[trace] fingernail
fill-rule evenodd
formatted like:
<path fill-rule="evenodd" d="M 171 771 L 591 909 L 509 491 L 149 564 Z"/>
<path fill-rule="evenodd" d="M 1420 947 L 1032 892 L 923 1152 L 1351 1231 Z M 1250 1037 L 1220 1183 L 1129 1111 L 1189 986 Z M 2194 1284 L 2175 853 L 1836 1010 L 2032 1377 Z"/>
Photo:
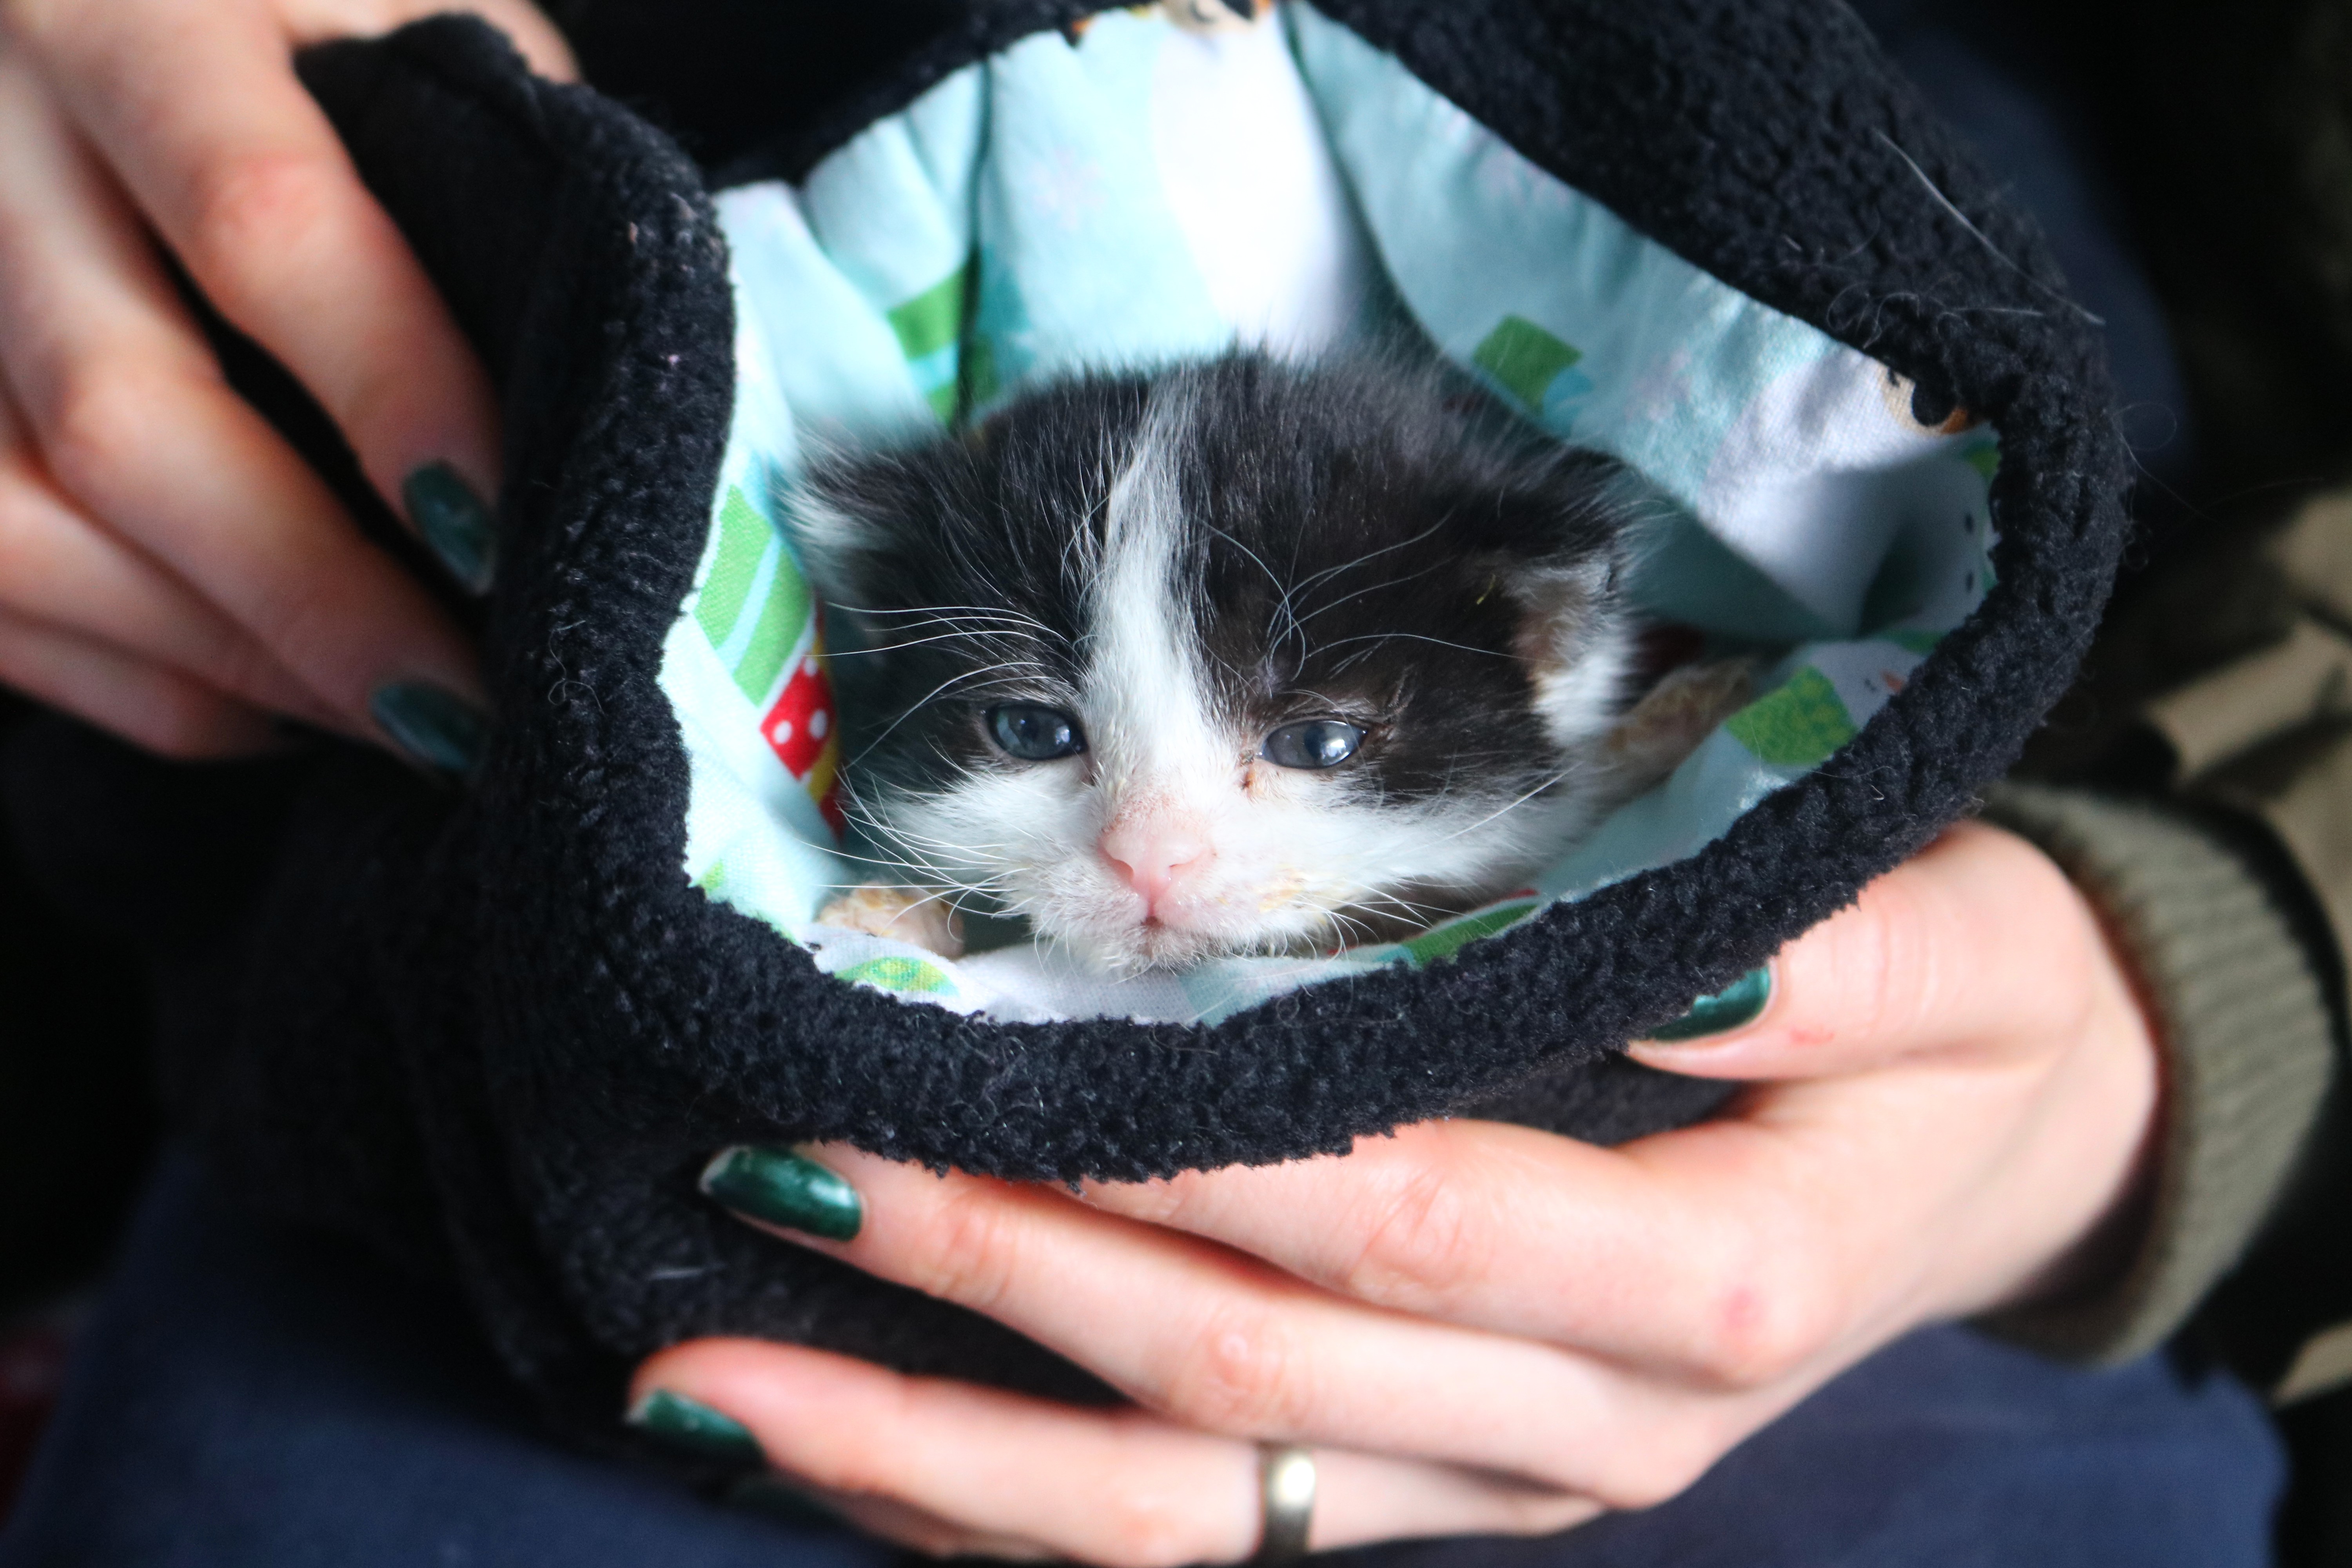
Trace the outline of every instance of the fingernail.
<path fill-rule="evenodd" d="M 863 1216 L 862 1199 L 845 1180 L 820 1163 L 786 1150 L 740 1144 L 721 1152 L 704 1170 L 699 1183 L 703 1192 L 730 1210 L 762 1222 L 831 1240 L 848 1241 L 859 1234 Z"/>
<path fill-rule="evenodd" d="M 1771 977 L 1769 966 L 1751 970 L 1722 991 L 1697 998 L 1684 1016 L 1650 1032 L 1649 1040 L 1670 1043 L 1691 1041 L 1732 1031 L 1749 1024 L 1761 1014 L 1771 994 Z"/>
<path fill-rule="evenodd" d="M 467 700 L 436 685 L 422 681 L 398 681 L 379 688 L 370 699 L 370 710 L 379 727 L 399 746 L 422 764 L 460 777 L 470 775 L 479 765 L 488 737 L 488 717 Z"/>
<path fill-rule="evenodd" d="M 760 1462 L 765 1458 L 756 1439 L 748 1427 L 708 1405 L 662 1388 L 647 1392 L 626 1412 L 625 1423 L 678 1449 L 721 1460 Z"/>
<path fill-rule="evenodd" d="M 839 1526 L 843 1521 L 838 1514 L 770 1472 L 742 1478 L 726 1489 L 726 1500 L 731 1504 L 751 1510 L 782 1522 L 817 1526 Z"/>
<path fill-rule="evenodd" d="M 416 468 L 404 481 L 403 497 L 410 517 L 422 538 L 462 587 L 474 595 L 487 592 L 495 578 L 499 542 L 490 510 L 452 466 L 437 459 Z"/>

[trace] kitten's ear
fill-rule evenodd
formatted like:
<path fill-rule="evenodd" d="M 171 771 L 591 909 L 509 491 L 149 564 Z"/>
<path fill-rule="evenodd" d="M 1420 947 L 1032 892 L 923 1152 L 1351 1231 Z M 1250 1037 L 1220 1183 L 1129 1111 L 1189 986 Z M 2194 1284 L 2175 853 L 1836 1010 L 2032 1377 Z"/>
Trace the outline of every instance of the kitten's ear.
<path fill-rule="evenodd" d="M 1595 631 L 1622 619 L 1622 580 L 1628 571 L 1633 505 L 1620 466 L 1594 453 L 1571 451 L 1550 455 L 1507 484 L 1487 520 L 1484 555 L 1497 590 L 1507 593 L 1523 615 L 1518 638 L 1522 656 L 1539 668 L 1578 658 Z"/>
<path fill-rule="evenodd" d="M 1516 639 L 1519 655 L 1538 673 L 1559 668 L 1588 655 L 1596 638 L 1612 633 L 1623 619 L 1620 589 L 1622 564 L 1613 547 L 1549 556 L 1515 557 L 1500 564 L 1494 573 L 1497 591 L 1507 594 L 1521 616 Z"/>
<path fill-rule="evenodd" d="M 1614 545 L 1548 557 L 1517 558 L 1506 568 L 1501 582 L 1518 615 L 1512 645 L 1532 686 L 1536 710 L 1553 743 L 1566 752 L 1604 733 L 1631 692 L 1634 636 L 1621 584 L 1623 564 Z"/>
<path fill-rule="evenodd" d="M 898 579 L 918 539 L 937 536 L 936 521 L 951 494 L 961 461 L 952 443 L 937 443 L 904 450 L 821 456 L 780 490 L 780 510 L 795 550 L 823 598 L 844 606 L 892 607 L 903 595 Z"/>

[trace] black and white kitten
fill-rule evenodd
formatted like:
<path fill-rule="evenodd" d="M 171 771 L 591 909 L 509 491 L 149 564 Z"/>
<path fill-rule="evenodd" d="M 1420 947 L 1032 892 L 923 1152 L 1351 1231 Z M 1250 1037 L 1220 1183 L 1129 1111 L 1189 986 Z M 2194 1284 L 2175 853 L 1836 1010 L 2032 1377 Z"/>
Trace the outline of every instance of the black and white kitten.
<path fill-rule="evenodd" d="M 1447 372 L 1366 357 L 1307 368 L 1242 352 L 1151 375 L 1088 375 L 1023 395 L 958 437 L 817 464 L 793 498 L 799 540 L 847 644 L 835 660 L 851 807 L 890 881 L 839 900 L 819 918 L 958 952 L 951 905 L 1005 910 L 1109 969 L 1177 965 L 1221 954 L 1306 951 L 1400 934 L 1521 888 L 1612 808 L 1664 775 L 1744 691 L 1744 667 L 1702 666 L 1665 680 L 1632 712 L 1639 629 L 1622 595 L 1633 515 L 1621 467 L 1601 456 L 1539 442 Z"/>

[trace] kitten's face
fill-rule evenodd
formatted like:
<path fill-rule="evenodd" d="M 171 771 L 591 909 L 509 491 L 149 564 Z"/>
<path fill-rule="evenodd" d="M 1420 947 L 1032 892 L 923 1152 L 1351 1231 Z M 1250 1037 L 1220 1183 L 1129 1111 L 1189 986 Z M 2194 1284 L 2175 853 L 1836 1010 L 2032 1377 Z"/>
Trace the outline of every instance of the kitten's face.
<path fill-rule="evenodd" d="M 839 656 L 855 813 L 905 863 L 879 875 L 983 896 L 1108 967 L 1179 964 L 1222 953 L 1297 950 L 1391 935 L 1512 889 L 1588 826 L 1601 765 L 1594 753 L 1626 674 L 1628 637 L 1610 587 L 1619 543 L 1604 472 L 1591 458 L 1542 458 L 1471 426 L 1433 382 L 1377 368 L 1304 373 L 1240 357 L 1154 379 L 1082 383 L 1026 398 L 961 441 L 819 472 L 801 507 L 804 540 L 868 650 Z"/>

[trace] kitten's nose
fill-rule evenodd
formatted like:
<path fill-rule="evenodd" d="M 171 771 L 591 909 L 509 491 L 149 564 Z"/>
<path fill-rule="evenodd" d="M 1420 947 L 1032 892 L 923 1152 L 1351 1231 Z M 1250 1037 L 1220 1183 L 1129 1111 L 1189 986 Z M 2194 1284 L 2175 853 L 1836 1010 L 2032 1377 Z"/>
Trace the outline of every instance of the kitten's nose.
<path fill-rule="evenodd" d="M 1116 820 L 1102 835 L 1097 846 L 1105 859 L 1151 905 L 1156 905 L 1181 878 L 1198 871 L 1214 858 L 1207 835 L 1193 825 L 1160 817 Z"/>

